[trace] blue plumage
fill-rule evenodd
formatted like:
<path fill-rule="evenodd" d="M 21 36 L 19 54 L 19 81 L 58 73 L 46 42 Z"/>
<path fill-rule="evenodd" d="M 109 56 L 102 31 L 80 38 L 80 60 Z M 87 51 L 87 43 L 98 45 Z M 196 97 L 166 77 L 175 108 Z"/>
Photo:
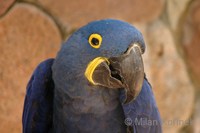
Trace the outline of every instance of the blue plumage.
<path fill-rule="evenodd" d="M 94 85 L 90 84 L 84 74 L 84 73 L 90 61 L 97 57 L 101 56 L 109 58 L 124 53 L 131 43 L 135 43 L 139 44 L 142 52 L 145 52 L 145 45 L 141 33 L 135 28 L 127 23 L 121 21 L 108 19 L 90 23 L 74 33 L 62 47 L 55 60 L 53 59 L 46 60 L 39 65 L 34 72 L 27 86 L 27 92 L 24 104 L 23 121 L 23 132 L 26 133 L 35 132 L 39 133 L 50 132 L 56 132 L 60 133 L 63 132 L 76 133 L 80 132 L 85 133 L 93 132 L 100 133 L 117 133 L 115 132 L 124 133 L 130 131 L 136 133 L 162 133 L 160 116 L 151 87 L 145 77 L 141 91 L 134 101 L 124 105 L 122 101 L 124 101 L 126 95 L 123 90 L 118 88 L 114 89 L 111 89 L 101 85 Z M 94 33 L 99 33 L 102 37 L 102 43 L 99 49 L 92 48 L 88 42 L 88 37 Z M 114 78 L 120 82 L 120 79 L 115 76 Z M 153 124 L 146 122 L 154 122 Z M 106 65 L 105 68 L 109 69 Z"/>
<path fill-rule="evenodd" d="M 44 62 L 43 62 L 37 67 L 32 76 L 27 86 L 27 90 L 25 99 L 23 115 L 23 132 L 26 133 L 45 133 L 49 132 L 52 128 L 53 106 L 53 98 L 54 84 L 52 80 L 52 73 L 51 68 L 53 61 L 53 59 L 49 59 Z"/>
<path fill-rule="evenodd" d="M 123 105 L 123 107 L 125 115 L 125 121 L 126 125 L 135 127 L 134 128 L 134 133 L 161 133 L 162 131 L 162 124 L 160 116 L 156 103 L 152 89 L 149 83 L 145 76 L 145 78 L 141 92 L 135 100 L 135 101 L 125 105 Z M 122 100 L 124 96 L 124 94 L 122 92 L 120 96 Z M 127 122 L 126 120 L 132 120 Z"/>

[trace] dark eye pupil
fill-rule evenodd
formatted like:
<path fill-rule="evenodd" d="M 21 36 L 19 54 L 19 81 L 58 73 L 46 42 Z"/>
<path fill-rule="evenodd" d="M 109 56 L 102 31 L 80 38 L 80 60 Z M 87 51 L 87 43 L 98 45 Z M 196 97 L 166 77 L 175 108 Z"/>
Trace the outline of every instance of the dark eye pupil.
<path fill-rule="evenodd" d="M 91 43 L 94 45 L 99 45 L 99 40 L 96 38 L 92 38 Z"/>

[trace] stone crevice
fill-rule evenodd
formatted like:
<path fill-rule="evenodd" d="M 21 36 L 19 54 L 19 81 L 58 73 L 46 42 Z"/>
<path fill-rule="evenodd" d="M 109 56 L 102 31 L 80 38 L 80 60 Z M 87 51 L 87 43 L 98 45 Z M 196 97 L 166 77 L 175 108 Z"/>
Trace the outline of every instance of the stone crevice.
<path fill-rule="evenodd" d="M 57 26 L 60 32 L 60 34 L 62 38 L 63 41 L 66 40 L 67 36 L 71 33 L 66 31 L 68 31 L 68 28 L 62 24 L 56 16 L 52 15 L 49 11 L 44 8 L 43 7 L 39 2 L 37 3 L 38 2 L 34 2 L 23 0 L 18 0 L 18 3 L 24 3 L 29 4 L 36 7 L 51 18 Z"/>

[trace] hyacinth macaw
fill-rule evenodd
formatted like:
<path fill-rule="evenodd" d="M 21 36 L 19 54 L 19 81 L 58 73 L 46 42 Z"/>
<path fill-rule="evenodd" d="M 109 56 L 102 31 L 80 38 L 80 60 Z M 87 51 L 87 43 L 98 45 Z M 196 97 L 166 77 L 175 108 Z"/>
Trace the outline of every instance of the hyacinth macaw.
<path fill-rule="evenodd" d="M 161 133 L 162 129 L 160 116 L 151 87 L 145 76 L 142 58 L 142 55 L 145 51 L 145 44 L 141 33 L 134 27 L 126 22 L 110 19 L 91 22 L 74 32 L 62 46 L 55 59 L 49 59 L 38 65 L 31 78 L 27 86 L 26 97 L 25 96 L 22 125 L 23 124 L 23 133 L 47 133 L 51 132 L 60 133 L 135 133 Z"/>

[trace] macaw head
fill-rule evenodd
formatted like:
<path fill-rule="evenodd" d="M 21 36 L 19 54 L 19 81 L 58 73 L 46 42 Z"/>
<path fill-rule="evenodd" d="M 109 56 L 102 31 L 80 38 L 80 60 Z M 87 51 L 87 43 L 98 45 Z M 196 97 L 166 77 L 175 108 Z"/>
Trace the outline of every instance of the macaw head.
<path fill-rule="evenodd" d="M 145 44 L 142 35 L 136 28 L 129 24 L 118 20 L 107 19 L 105 20 L 95 21 L 90 23 L 83 27 L 78 30 L 71 35 L 65 44 L 63 44 L 61 49 L 57 56 L 55 66 L 54 64 L 53 69 L 57 69 L 56 75 L 69 75 L 67 76 L 63 76 L 63 81 L 71 81 L 82 82 L 89 84 L 91 86 L 101 86 L 105 88 L 111 89 L 115 89 L 121 88 L 125 89 L 126 94 L 126 98 L 124 103 L 128 103 L 136 98 L 140 91 L 143 83 L 144 75 L 144 71 L 142 57 L 141 55 L 145 52 Z M 98 90 L 102 87 L 97 87 Z"/>

